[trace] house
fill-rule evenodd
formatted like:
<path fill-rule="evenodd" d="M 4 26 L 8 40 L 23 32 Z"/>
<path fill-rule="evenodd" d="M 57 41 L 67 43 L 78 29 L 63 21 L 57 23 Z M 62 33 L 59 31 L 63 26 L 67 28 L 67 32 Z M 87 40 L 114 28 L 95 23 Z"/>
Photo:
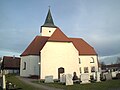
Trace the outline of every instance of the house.
<path fill-rule="evenodd" d="M 12 56 L 14 57 L 8 56 L 4 56 L 3 59 L 1 67 L 3 71 L 4 70 L 6 74 L 9 73 L 14 73 L 19 74 L 20 70 L 20 60 L 22 60 L 18 57 Z"/>
<path fill-rule="evenodd" d="M 106 65 L 102 65 L 101 69 L 102 67 L 102 71 L 103 70 L 109 71 L 107 70 L 115 71 L 120 70 L 120 63 L 117 64 Z"/>
<path fill-rule="evenodd" d="M 72 76 L 75 71 L 77 75 L 79 78 L 81 74 L 86 73 L 90 75 L 96 72 L 98 72 L 98 56 L 96 52 L 92 46 L 91 46 L 85 41 L 81 38 L 71 38 L 66 36 L 61 30 L 61 29 L 54 24 L 50 9 L 49 8 L 48 13 L 45 22 L 41 27 L 40 30 L 40 35 L 36 36 L 34 39 L 25 50 L 21 55 L 21 61 L 20 72 L 20 76 L 27 77 L 28 77 L 31 75 L 39 75 L 40 77 L 40 79 L 45 79 L 45 75 L 46 76 L 52 75 L 54 79 L 58 79 L 60 78 L 60 74 L 64 73 L 65 74 L 72 74 Z"/>

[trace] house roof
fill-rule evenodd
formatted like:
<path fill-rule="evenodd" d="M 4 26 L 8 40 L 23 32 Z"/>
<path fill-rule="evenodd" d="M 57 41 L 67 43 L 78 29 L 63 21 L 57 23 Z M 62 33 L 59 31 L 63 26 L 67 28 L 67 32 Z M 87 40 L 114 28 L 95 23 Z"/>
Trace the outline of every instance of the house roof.
<path fill-rule="evenodd" d="M 79 52 L 79 55 L 96 55 L 96 53 L 93 47 L 92 47 L 86 42 L 82 39 L 80 38 L 69 38 L 73 43 L 75 47 Z"/>
<path fill-rule="evenodd" d="M 93 47 L 92 47 L 86 42 L 82 39 L 80 38 L 68 38 L 58 27 L 53 34 L 52 33 L 51 37 L 40 36 L 36 36 L 35 38 L 26 49 L 21 55 L 21 56 L 34 55 L 40 55 L 40 52 L 46 43 L 46 42 L 50 41 L 51 42 L 73 42 L 73 43 L 75 47 L 79 52 L 80 55 L 96 55 L 96 53 Z"/>
<path fill-rule="evenodd" d="M 21 55 L 21 56 L 32 55 L 39 55 L 39 54 L 43 47 L 46 43 L 49 38 L 49 37 L 40 36 L 36 36 L 35 38 L 26 49 Z"/>
<path fill-rule="evenodd" d="M 52 41 L 63 42 L 70 42 L 70 40 L 58 27 L 55 31 L 48 40 L 48 41 Z"/>
<path fill-rule="evenodd" d="M 105 65 L 106 69 L 107 68 L 119 67 L 120 69 L 120 63 L 117 64 Z"/>
<path fill-rule="evenodd" d="M 20 60 L 22 60 L 18 57 L 4 56 L 3 59 L 2 65 L 2 69 L 20 69 Z"/>

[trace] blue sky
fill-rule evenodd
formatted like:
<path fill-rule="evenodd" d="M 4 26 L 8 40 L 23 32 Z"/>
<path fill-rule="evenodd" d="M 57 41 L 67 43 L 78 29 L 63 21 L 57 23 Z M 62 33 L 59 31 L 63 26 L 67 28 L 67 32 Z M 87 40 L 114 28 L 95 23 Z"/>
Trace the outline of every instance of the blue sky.
<path fill-rule="evenodd" d="M 39 35 L 39 30 L 40 26 L 44 23 L 48 10 L 48 6 L 51 6 L 51 10 L 55 25 L 57 25 L 67 36 L 72 37 L 78 37 L 82 38 L 88 42 L 88 43 L 94 47 L 99 56 L 109 56 L 116 55 L 120 54 L 120 0 L 0 0 L 0 56 L 7 55 L 20 55 L 34 38 L 37 35 Z"/>

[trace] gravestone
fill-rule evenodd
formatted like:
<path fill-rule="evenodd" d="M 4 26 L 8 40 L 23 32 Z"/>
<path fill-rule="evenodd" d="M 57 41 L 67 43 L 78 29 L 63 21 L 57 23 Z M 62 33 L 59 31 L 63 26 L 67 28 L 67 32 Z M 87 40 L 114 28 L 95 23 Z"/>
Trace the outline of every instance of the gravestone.
<path fill-rule="evenodd" d="M 96 72 L 93 73 L 94 80 L 96 80 Z"/>
<path fill-rule="evenodd" d="M 54 81 L 53 80 L 53 76 L 51 75 L 49 76 L 45 76 L 45 83 L 53 83 Z"/>
<path fill-rule="evenodd" d="M 109 74 L 105 74 L 106 80 L 111 80 L 112 78 L 112 77 L 111 73 L 107 73 Z"/>
<path fill-rule="evenodd" d="M 66 74 L 66 85 L 73 85 L 72 75 L 70 74 Z"/>
<path fill-rule="evenodd" d="M 5 76 L 3 73 L 2 80 L 2 86 L 3 90 L 7 89 L 6 88 Z"/>
<path fill-rule="evenodd" d="M 81 74 L 81 82 L 82 80 L 81 84 L 83 84 L 90 83 L 89 79 L 90 80 L 89 74 Z"/>
<path fill-rule="evenodd" d="M 112 78 L 116 78 L 116 76 L 118 72 L 119 71 L 115 71 L 113 72 L 112 73 Z"/>
<path fill-rule="evenodd" d="M 66 78 L 65 74 L 60 74 L 60 81 L 61 83 L 65 83 L 66 82 Z"/>
<path fill-rule="evenodd" d="M 97 76 L 96 82 L 100 82 L 100 72 L 96 72 L 96 76 Z"/>

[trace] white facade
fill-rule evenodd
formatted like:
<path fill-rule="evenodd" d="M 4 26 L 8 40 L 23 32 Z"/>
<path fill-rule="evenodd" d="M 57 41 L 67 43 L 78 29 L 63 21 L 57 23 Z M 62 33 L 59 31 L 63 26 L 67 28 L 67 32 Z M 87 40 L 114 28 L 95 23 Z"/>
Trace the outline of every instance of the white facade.
<path fill-rule="evenodd" d="M 22 56 L 21 59 L 20 72 L 20 76 L 27 77 L 29 77 L 31 75 L 39 75 L 39 63 L 38 65 L 39 61 L 39 56 L 31 55 L 27 56 Z M 26 66 L 25 64 L 26 62 Z"/>
<path fill-rule="evenodd" d="M 40 52 L 40 55 L 38 56 L 33 55 L 23 56 L 22 55 L 21 59 L 20 76 L 24 76 L 27 77 L 31 75 L 40 75 L 41 80 L 42 79 L 45 79 L 45 76 L 49 76 L 53 75 L 53 79 L 58 79 L 58 70 L 60 67 L 64 68 L 65 71 L 64 74 L 72 74 L 73 76 L 73 72 L 76 72 L 77 75 L 80 79 L 80 75 L 84 73 L 85 73 L 85 68 L 88 68 L 88 70 L 87 74 L 92 75 L 94 75 L 96 71 L 97 73 L 98 71 L 98 56 L 96 55 L 79 55 L 79 52 L 75 47 L 72 42 L 63 42 L 47 41 L 46 43 Z M 41 35 L 44 36 L 48 36 L 50 37 L 54 32 L 56 28 L 42 27 L 43 30 L 42 31 Z M 26 62 L 26 68 L 24 71 L 24 62 Z M 93 66 L 95 70 L 92 72 L 91 70 Z M 40 64 L 37 63 L 41 62 L 40 63 Z"/>
<path fill-rule="evenodd" d="M 72 74 L 73 76 L 73 72 L 79 73 L 79 67 L 78 69 L 79 65 L 78 54 L 79 54 L 77 50 L 72 43 L 73 42 L 47 42 L 41 51 L 41 79 L 43 79 L 46 77 L 44 76 L 53 75 L 54 80 L 55 79 L 58 79 L 58 68 L 63 67 L 65 71 L 65 74 Z"/>
<path fill-rule="evenodd" d="M 37 46 L 36 48 L 37 48 L 39 52 L 36 52 L 41 54 L 37 56 L 33 55 L 29 55 L 29 51 L 31 48 L 32 46 L 28 47 L 25 52 L 27 53 L 26 56 L 21 56 L 21 63 L 20 72 L 20 76 L 25 76 L 27 77 L 31 75 L 40 75 L 40 77 L 41 79 L 45 79 L 46 76 L 53 76 L 53 79 L 57 79 L 59 78 L 58 73 L 58 69 L 62 67 L 63 69 L 64 67 L 64 74 L 72 74 L 72 76 L 75 71 L 79 79 L 81 74 L 86 73 L 84 69 L 87 68 L 88 70 L 88 72 L 87 72 L 89 75 L 93 74 L 98 71 L 98 60 L 97 55 L 95 52 L 94 55 L 88 55 L 88 52 L 86 56 L 85 52 L 84 55 L 79 55 L 80 51 L 79 49 L 77 50 L 74 45 L 72 41 L 70 42 L 68 37 L 61 33 L 61 36 L 59 36 L 59 33 L 57 32 L 58 33 L 54 36 L 55 29 L 57 31 L 55 27 L 50 27 L 52 26 L 50 25 L 54 26 L 51 15 L 50 16 L 50 11 L 49 9 L 48 19 L 46 19 L 45 23 L 41 28 L 41 36 L 39 37 L 45 38 L 45 39 L 45 40 L 42 39 L 40 38 L 41 41 L 37 42 L 37 43 L 40 43 L 38 46 L 38 44 L 33 46 Z M 46 38 L 49 38 L 52 36 L 53 33 L 53 40 L 49 41 L 49 39 L 46 40 L 47 39 Z M 91 72 L 91 67 L 94 67 L 94 72 Z M 78 46 L 82 44 L 78 42 L 77 44 Z M 60 37 L 59 40 L 57 42 L 57 37 Z M 40 45 L 41 43 L 41 47 L 43 49 L 40 49 Z M 34 50 L 30 50 L 32 51 L 37 51 L 36 49 Z M 85 46 L 92 48 L 88 45 Z M 42 46 L 43 44 L 44 41 L 44 46 Z M 47 36 L 45 37 L 41 37 L 43 36 Z M 34 42 L 36 44 L 36 40 Z M 87 47 L 82 46 L 85 48 Z M 47 26 L 44 25 L 48 24 L 47 25 Z M 37 63 L 41 62 L 40 63 L 40 64 Z M 83 43 L 86 44 L 88 43 Z M 49 24 L 50 26 L 48 26 Z M 34 49 L 33 47 L 32 49 Z M 28 50 L 28 52 L 26 51 Z M 26 68 L 24 67 L 26 66 Z M 52 21 L 49 21 L 50 20 Z M 25 64 L 26 62 L 26 65 Z"/>
<path fill-rule="evenodd" d="M 79 58 L 79 69 L 81 74 L 85 73 L 85 70 L 83 69 L 88 68 L 88 74 L 90 75 L 94 75 L 96 71 L 97 73 L 98 71 L 98 60 L 97 55 L 80 55 Z M 93 71 L 91 70 L 94 66 L 94 70 Z M 81 69 L 81 70 L 80 71 L 80 69 Z"/>
<path fill-rule="evenodd" d="M 45 27 L 41 27 L 42 30 L 41 35 L 42 36 L 48 36 L 49 37 L 53 34 L 56 29 L 56 28 Z"/>

